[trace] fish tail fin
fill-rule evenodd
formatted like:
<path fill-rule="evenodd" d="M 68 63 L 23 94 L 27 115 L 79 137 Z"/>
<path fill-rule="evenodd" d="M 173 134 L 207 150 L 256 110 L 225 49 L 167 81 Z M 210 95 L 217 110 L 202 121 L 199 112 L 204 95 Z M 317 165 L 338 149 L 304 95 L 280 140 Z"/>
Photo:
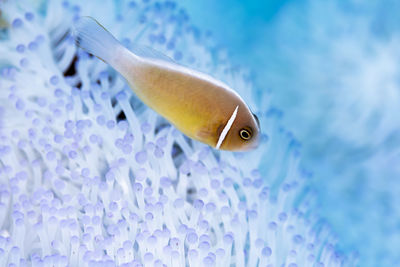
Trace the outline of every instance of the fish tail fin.
<path fill-rule="evenodd" d="M 115 56 L 115 52 L 120 48 L 123 47 L 115 37 L 109 32 L 98 22 L 92 17 L 86 16 L 87 17 L 82 17 L 75 23 L 73 33 L 75 40 L 76 44 L 80 47 L 85 50 L 89 53 L 112 65 L 113 65 L 113 60 Z"/>

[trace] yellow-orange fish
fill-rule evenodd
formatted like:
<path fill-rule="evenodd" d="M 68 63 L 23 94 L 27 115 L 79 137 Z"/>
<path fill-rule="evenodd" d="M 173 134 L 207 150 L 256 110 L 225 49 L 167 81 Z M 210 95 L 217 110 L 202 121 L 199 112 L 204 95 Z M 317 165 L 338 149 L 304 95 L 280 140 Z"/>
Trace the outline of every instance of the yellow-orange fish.
<path fill-rule="evenodd" d="M 95 20 L 90 17 L 81 17 L 75 25 L 74 33 L 77 43 L 80 47 L 111 65 L 115 69 L 126 79 L 134 92 L 144 103 L 168 120 L 187 136 L 200 141 L 218 149 L 237 151 L 245 151 L 256 147 L 259 141 L 260 131 L 258 120 L 240 96 L 227 85 L 207 75 L 179 65 L 160 53 L 144 47 L 138 47 L 131 51 L 123 46 L 106 30 Z"/>

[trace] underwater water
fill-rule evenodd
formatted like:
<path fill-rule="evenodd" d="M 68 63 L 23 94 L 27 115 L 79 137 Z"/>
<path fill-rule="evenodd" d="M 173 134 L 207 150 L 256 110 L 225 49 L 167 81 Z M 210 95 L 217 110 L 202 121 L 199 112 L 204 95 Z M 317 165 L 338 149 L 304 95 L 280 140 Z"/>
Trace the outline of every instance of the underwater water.
<path fill-rule="evenodd" d="M 359 1 L 355 0 L 325 1 L 310 0 L 272 1 L 245 1 L 184 1 L 193 20 L 214 32 L 214 37 L 232 52 L 228 54 L 234 63 L 251 67 L 255 74 L 257 87 L 271 89 L 271 103 L 284 111 L 283 124 L 289 127 L 302 144 L 302 163 L 313 170 L 314 176 L 311 186 L 316 190 L 317 210 L 332 226 L 339 238 L 341 248 L 347 251 L 358 250 L 360 257 L 359 266 L 400 266 L 400 156 L 399 152 L 400 136 L 400 101 L 400 1 Z"/>
<path fill-rule="evenodd" d="M 232 64 L 225 51 L 218 48 L 217 40 L 193 25 L 187 13 L 174 1 L 86 1 L 23 1 L 0 1 L 1 19 L 0 44 L 0 266 L 298 266 L 356 266 L 357 256 L 339 250 L 341 241 L 315 210 L 317 191 L 310 189 L 310 172 L 300 166 L 300 145 L 290 130 L 282 125 L 282 112 L 271 105 L 271 94 L 255 87 L 248 71 Z M 246 101 L 259 118 L 264 134 L 259 149 L 246 153 L 237 153 L 218 151 L 189 139 L 136 98 L 124 79 L 102 61 L 77 48 L 71 33 L 73 22 L 83 15 L 95 17 L 128 48 L 134 43 L 147 45 L 166 54 L 177 62 L 212 75 L 233 87 Z"/>

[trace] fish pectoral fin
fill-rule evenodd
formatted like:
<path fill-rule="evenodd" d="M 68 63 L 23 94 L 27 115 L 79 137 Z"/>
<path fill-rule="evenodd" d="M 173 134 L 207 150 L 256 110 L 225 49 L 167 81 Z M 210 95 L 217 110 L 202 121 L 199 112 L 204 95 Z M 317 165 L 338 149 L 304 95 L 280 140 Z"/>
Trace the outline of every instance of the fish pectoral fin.
<path fill-rule="evenodd" d="M 196 137 L 203 142 L 208 144 L 212 146 L 215 146 L 218 140 L 218 138 L 224 126 L 223 123 L 219 123 L 221 124 L 216 124 L 210 127 L 206 128 L 202 128 L 196 131 Z"/>
<path fill-rule="evenodd" d="M 211 133 L 209 130 L 203 129 L 201 129 L 197 131 L 195 135 L 197 137 L 200 139 L 206 139 L 210 138 L 212 134 Z"/>

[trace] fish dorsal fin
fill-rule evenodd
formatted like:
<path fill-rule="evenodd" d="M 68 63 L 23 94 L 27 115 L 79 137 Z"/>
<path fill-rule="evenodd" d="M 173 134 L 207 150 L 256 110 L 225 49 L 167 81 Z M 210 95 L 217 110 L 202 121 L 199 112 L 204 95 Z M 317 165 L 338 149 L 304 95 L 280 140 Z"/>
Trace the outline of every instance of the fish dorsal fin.
<path fill-rule="evenodd" d="M 174 60 L 161 52 L 158 51 L 152 48 L 147 46 L 134 43 L 129 46 L 129 48 L 135 55 L 145 59 L 165 61 L 171 63 L 178 65 L 177 64 Z"/>

